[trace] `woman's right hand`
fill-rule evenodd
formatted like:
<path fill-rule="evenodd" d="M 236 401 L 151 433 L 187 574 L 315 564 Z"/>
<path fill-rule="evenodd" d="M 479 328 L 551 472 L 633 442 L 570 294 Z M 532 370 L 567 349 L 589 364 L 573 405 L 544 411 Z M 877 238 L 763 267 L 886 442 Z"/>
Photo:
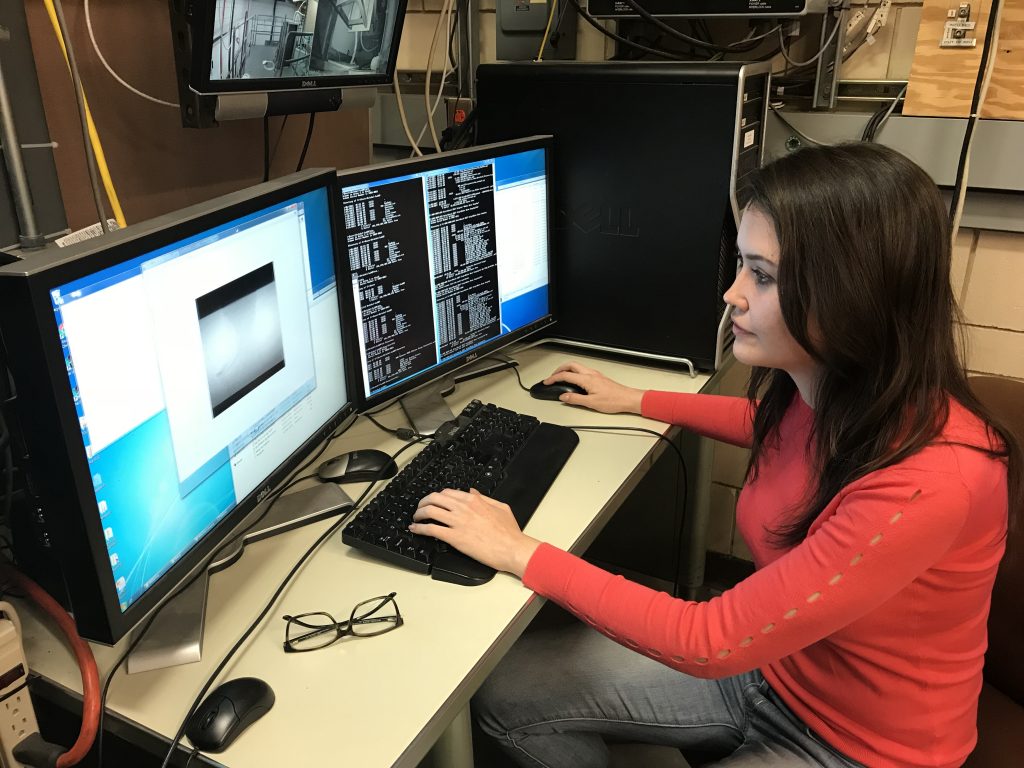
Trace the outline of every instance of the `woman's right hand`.
<path fill-rule="evenodd" d="M 564 403 L 583 406 L 604 413 L 640 413 L 644 390 L 628 387 L 612 380 L 595 370 L 574 362 L 569 362 L 561 365 L 543 381 L 546 385 L 559 381 L 565 381 L 579 386 L 586 390 L 586 394 L 565 393 L 558 398 Z"/>

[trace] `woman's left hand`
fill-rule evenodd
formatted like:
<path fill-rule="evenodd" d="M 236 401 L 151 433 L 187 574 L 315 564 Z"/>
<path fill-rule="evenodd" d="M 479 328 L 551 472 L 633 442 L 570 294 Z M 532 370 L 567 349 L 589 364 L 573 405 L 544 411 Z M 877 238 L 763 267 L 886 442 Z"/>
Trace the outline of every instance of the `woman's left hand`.
<path fill-rule="evenodd" d="M 421 500 L 409 528 L 412 533 L 431 536 L 447 543 L 467 555 L 491 567 L 522 577 L 530 558 L 540 542 L 523 534 L 509 506 L 481 494 L 475 490 L 468 492 L 450 489 L 429 494 Z"/>

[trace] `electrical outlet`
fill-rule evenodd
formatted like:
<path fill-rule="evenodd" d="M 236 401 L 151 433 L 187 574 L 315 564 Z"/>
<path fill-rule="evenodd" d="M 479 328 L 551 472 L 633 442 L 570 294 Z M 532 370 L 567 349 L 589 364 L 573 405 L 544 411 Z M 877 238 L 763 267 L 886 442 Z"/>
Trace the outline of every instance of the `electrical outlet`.
<path fill-rule="evenodd" d="M 948 10 L 942 38 L 939 43 L 940 48 L 974 48 L 978 44 L 974 34 L 976 22 L 970 19 L 971 13 L 971 3 L 960 3 L 957 8 Z"/>
<path fill-rule="evenodd" d="M 22 764 L 14 759 L 13 749 L 26 738 L 39 730 L 38 725 L 27 687 L 28 668 L 21 642 L 20 622 L 14 609 L 9 603 L 0 602 L 0 760 L 6 768 L 19 768 Z"/>

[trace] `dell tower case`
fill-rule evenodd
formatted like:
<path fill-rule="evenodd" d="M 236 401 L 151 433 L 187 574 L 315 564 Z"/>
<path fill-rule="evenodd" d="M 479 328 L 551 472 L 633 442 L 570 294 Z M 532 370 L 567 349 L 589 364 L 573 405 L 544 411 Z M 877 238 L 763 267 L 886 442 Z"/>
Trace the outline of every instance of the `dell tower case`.
<path fill-rule="evenodd" d="M 555 219 L 552 244 L 559 310 L 554 336 L 571 344 L 707 369 L 718 368 L 727 339 L 723 294 L 735 274 L 737 210 L 736 193 L 746 175 L 760 166 L 770 67 L 767 63 L 543 63 L 482 64 L 477 71 L 478 142 L 484 143 L 537 134 L 554 134 L 553 186 Z"/>

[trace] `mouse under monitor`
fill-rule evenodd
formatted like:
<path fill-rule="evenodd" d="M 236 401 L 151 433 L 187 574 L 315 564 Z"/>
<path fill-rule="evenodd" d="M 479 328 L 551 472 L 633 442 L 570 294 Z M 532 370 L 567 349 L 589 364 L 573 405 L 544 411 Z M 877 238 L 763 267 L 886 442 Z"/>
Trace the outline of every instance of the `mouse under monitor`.
<path fill-rule="evenodd" d="M 397 466 L 389 454 L 383 451 L 374 449 L 362 449 L 343 454 L 337 457 L 324 461 L 317 470 L 317 476 L 321 481 L 340 483 L 369 482 L 394 477 L 398 471 Z"/>
<path fill-rule="evenodd" d="M 244 677 L 227 681 L 216 687 L 203 701 L 188 720 L 185 733 L 192 745 L 203 752 L 220 752 L 228 748 L 238 736 L 273 707 L 275 700 L 274 693 L 268 684 L 258 678 Z"/>
<path fill-rule="evenodd" d="M 544 400 L 559 400 L 561 395 L 565 393 L 588 394 L 585 389 L 577 385 L 564 381 L 557 381 L 550 384 L 545 384 L 542 380 L 531 386 L 529 390 L 531 397 Z"/>

